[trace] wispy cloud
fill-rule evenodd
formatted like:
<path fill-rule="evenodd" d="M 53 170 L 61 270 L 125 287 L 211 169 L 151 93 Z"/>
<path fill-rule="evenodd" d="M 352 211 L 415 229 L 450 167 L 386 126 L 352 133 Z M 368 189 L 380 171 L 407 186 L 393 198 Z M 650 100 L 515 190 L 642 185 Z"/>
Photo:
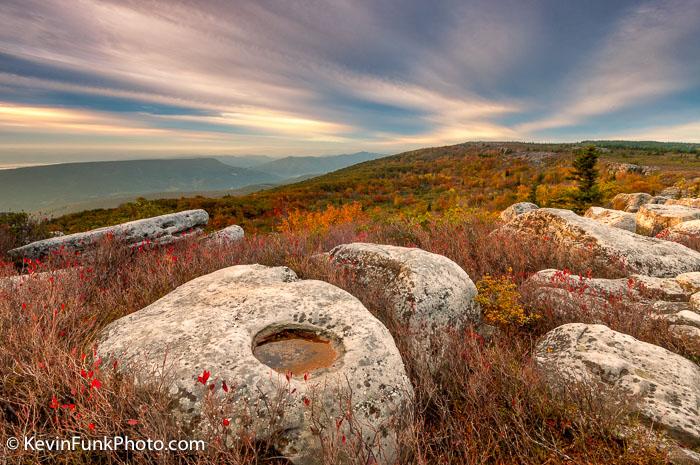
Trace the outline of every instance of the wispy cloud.
<path fill-rule="evenodd" d="M 618 111 L 631 106 L 640 106 L 674 93 L 697 86 L 697 68 L 676 52 L 689 44 L 685 42 L 697 36 L 700 17 L 700 2 L 693 0 L 672 0 L 661 2 L 647 2 L 634 8 L 620 20 L 602 46 L 576 68 L 565 82 L 552 105 L 553 111 L 545 117 L 521 124 L 516 130 L 526 133 L 567 126 L 573 126 L 589 118 Z"/>
<path fill-rule="evenodd" d="M 691 45 L 700 39 L 700 3 L 693 0 L 592 2 L 590 16 L 567 16 L 567 9 L 554 0 L 517 1 L 449 0 L 435 4 L 414 0 L 341 0 L 329 2 L 242 0 L 238 2 L 137 0 L 5 0 L 0 6 L 0 102 L 6 113 L 0 117 L 0 132 L 10 136 L 0 143 L 0 157 L 12 147 L 55 146 L 111 150 L 148 149 L 177 150 L 272 153 L 315 153 L 361 149 L 396 150 L 476 139 L 549 138 L 549 131 L 589 124 L 594 119 L 637 106 L 647 115 L 659 99 L 700 88 L 698 51 Z M 558 62 L 559 68 L 542 69 L 549 53 L 572 57 Z M 601 36 L 589 37 L 577 23 L 601 24 Z M 58 136 L 62 132 L 85 135 L 81 140 Z M 40 142 L 30 140 L 32 131 L 43 134 Z"/>

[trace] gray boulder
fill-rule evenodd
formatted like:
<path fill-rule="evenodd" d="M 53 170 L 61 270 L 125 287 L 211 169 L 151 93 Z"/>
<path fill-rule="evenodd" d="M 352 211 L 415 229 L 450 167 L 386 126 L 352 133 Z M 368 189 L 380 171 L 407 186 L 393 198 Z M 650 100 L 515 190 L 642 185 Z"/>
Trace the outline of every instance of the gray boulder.
<path fill-rule="evenodd" d="M 700 208 L 700 198 L 682 198 L 678 199 L 670 199 L 665 202 L 665 204 L 670 205 L 678 205 L 690 207 L 695 208 Z"/>
<path fill-rule="evenodd" d="M 138 245 L 147 241 L 157 244 L 168 244 L 198 232 L 207 224 L 209 217 L 205 210 L 189 210 L 156 217 L 129 222 L 113 226 L 105 227 L 85 232 L 55 237 L 35 242 L 9 251 L 9 255 L 14 258 L 42 259 L 54 252 L 60 251 L 71 254 L 91 249 L 100 241 L 109 236 L 113 237 L 126 245 L 133 246 Z"/>
<path fill-rule="evenodd" d="M 528 202 L 520 202 L 512 205 L 507 208 L 501 212 L 500 217 L 506 223 L 510 221 L 514 218 L 522 214 L 535 210 L 539 208 L 536 204 Z"/>
<path fill-rule="evenodd" d="M 600 207 L 591 207 L 585 212 L 584 216 L 595 220 L 603 224 L 633 232 L 636 232 L 636 218 L 634 213 L 617 210 L 608 209 Z"/>
<path fill-rule="evenodd" d="M 658 234 L 663 230 L 680 224 L 687 221 L 700 219 L 700 209 L 689 207 L 682 205 L 672 205 L 664 204 L 660 205 L 652 204 L 648 204 L 641 207 L 636 215 L 637 227 L 637 233 L 648 236 L 654 236 Z"/>
<path fill-rule="evenodd" d="M 695 220 L 685 221 L 663 230 L 658 235 L 658 237 L 668 240 L 682 243 L 687 241 L 696 240 L 700 240 L 700 219 Z"/>
<path fill-rule="evenodd" d="M 633 174 L 648 175 L 653 173 L 659 170 L 659 168 L 644 165 L 640 165 L 628 163 L 623 163 L 609 162 L 608 165 L 608 173 L 615 176 L 622 174 Z"/>
<path fill-rule="evenodd" d="M 631 194 L 622 193 L 616 195 L 611 201 L 612 208 L 616 210 L 621 210 L 627 212 L 636 213 L 642 205 L 649 203 L 653 198 L 650 194 L 644 193 L 629 193 Z"/>
<path fill-rule="evenodd" d="M 401 419 L 410 418 L 413 393 L 400 355 L 388 330 L 355 298 L 341 289 L 320 281 L 300 281 L 289 268 L 246 265 L 226 268 L 186 283 L 148 307 L 115 321 L 104 329 L 99 338 L 98 353 L 103 359 L 120 359 L 119 366 L 136 374 L 141 382 L 152 382 L 153 373 L 163 374 L 177 403 L 173 412 L 184 427 L 194 434 L 205 432 L 221 425 L 210 425 L 201 414 L 205 397 L 213 384 L 213 394 L 232 408 L 231 425 L 241 419 L 234 412 L 248 410 L 257 439 L 271 441 L 278 451 L 296 464 L 322 464 L 321 442 L 314 429 L 320 427 L 326 433 L 336 430 L 335 419 L 344 417 L 350 407 L 354 420 L 342 422 L 339 432 L 350 438 L 361 436 L 364 449 L 379 459 L 379 463 L 395 463 L 397 451 L 390 432 Z M 275 420 L 282 437 L 271 433 L 270 426 Z M 268 406 L 281 401 L 281 410 L 270 411 Z M 210 373 L 210 379 L 200 380 L 205 370 Z M 228 392 L 223 392 L 223 381 L 232 387 Z M 284 372 L 294 373 L 288 381 Z M 340 402 L 341 398 L 352 402 L 348 405 Z M 310 416 L 313 407 L 316 417 Z"/>
<path fill-rule="evenodd" d="M 538 344 L 535 351 L 535 363 L 557 388 L 565 389 L 577 383 L 595 392 L 606 387 L 623 396 L 629 396 L 634 400 L 633 407 L 644 419 L 691 447 L 700 446 L 700 367 L 689 360 L 660 347 L 640 341 L 630 336 L 614 331 L 603 325 L 589 325 L 578 322 L 561 326 L 549 332 Z"/>
<path fill-rule="evenodd" d="M 677 243 L 638 235 L 628 231 L 608 226 L 587 218 L 582 217 L 569 210 L 543 208 L 519 216 L 496 231 L 504 234 L 550 241 L 562 253 L 573 257 L 590 255 L 592 261 L 606 268 L 615 267 L 624 275 L 638 274 L 659 277 L 674 277 L 682 273 L 700 270 L 700 253 Z"/>
<path fill-rule="evenodd" d="M 378 290 L 386 296 L 399 320 L 408 326 L 417 337 L 428 337 L 432 331 L 447 327 L 458 327 L 469 322 L 479 322 L 481 317 L 479 306 L 474 301 L 477 291 L 475 285 L 464 270 L 448 258 L 419 249 L 367 243 L 353 243 L 336 246 L 328 255 L 329 262 L 345 271 L 347 278 L 362 286 Z"/>
<path fill-rule="evenodd" d="M 230 243 L 237 242 L 243 239 L 245 235 L 243 228 L 237 225 L 232 225 L 227 227 L 220 230 L 213 232 L 205 239 L 215 241 L 219 243 Z"/>

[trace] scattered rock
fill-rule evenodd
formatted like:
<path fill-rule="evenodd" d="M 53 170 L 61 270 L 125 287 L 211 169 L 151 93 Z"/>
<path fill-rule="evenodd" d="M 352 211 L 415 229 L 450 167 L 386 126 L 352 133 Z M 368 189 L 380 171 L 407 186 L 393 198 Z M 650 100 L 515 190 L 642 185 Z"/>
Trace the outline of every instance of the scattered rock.
<path fill-rule="evenodd" d="M 678 187 L 674 186 L 670 186 L 663 189 L 662 190 L 659 194 L 659 196 L 661 196 L 669 198 L 679 198 L 684 194 L 684 190 Z"/>
<path fill-rule="evenodd" d="M 700 271 L 700 253 L 677 243 L 638 235 L 625 230 L 608 226 L 587 218 L 582 217 L 569 210 L 542 208 L 517 217 L 497 230 L 501 233 L 550 241 L 559 249 L 560 253 L 572 256 L 590 256 L 592 261 L 605 269 L 614 268 L 624 275 L 638 274 L 657 277 L 674 277 L 679 274 L 694 271 Z"/>
<path fill-rule="evenodd" d="M 32 259 L 42 259 L 52 253 L 60 251 L 71 254 L 92 248 L 102 239 L 111 236 L 127 245 L 133 246 L 148 241 L 158 244 L 168 244 L 199 231 L 201 227 L 207 224 L 209 217 L 205 210 L 189 210 L 146 219 L 139 220 L 79 233 L 50 238 L 32 243 L 9 251 L 8 254 L 15 259 L 27 258 Z"/>
<path fill-rule="evenodd" d="M 690 298 L 689 302 L 692 309 L 697 312 L 700 312 L 700 292 L 698 292 L 693 294 Z"/>
<path fill-rule="evenodd" d="M 220 243 L 231 243 L 239 241 L 244 238 L 244 232 L 243 228 L 237 225 L 232 225 L 225 228 L 212 233 L 207 237 L 208 240 L 212 240 L 216 241 Z"/>
<path fill-rule="evenodd" d="M 691 293 L 695 293 L 700 291 L 700 272 L 692 272 L 690 273 L 684 273 L 676 277 L 676 280 L 682 288 Z"/>
<path fill-rule="evenodd" d="M 612 330 L 605 326 L 574 323 L 561 326 L 549 332 L 537 346 L 535 353 L 535 363 L 559 388 L 566 389 L 576 383 L 597 392 L 602 387 L 608 387 L 623 396 L 630 396 L 634 401 L 633 406 L 640 416 L 666 432 L 672 437 L 691 447 L 700 446 L 700 416 L 697 409 L 700 404 L 700 367 L 689 360 L 660 347 L 640 341 L 630 336 Z"/>
<path fill-rule="evenodd" d="M 700 219 L 700 209 L 678 205 L 669 205 L 665 204 L 659 205 L 652 204 L 642 205 L 636 215 L 637 225 L 637 233 L 648 236 L 654 236 L 666 228 L 670 228 L 683 222 Z"/>
<path fill-rule="evenodd" d="M 671 465 L 700 465 L 700 453 L 684 448 L 676 447 L 671 450 L 668 455 L 668 460 Z"/>
<path fill-rule="evenodd" d="M 627 278 L 613 279 L 591 278 L 575 275 L 559 270 L 543 270 L 536 273 L 523 283 L 521 290 L 539 309 L 563 317 L 588 317 L 586 321 L 604 322 L 617 310 L 625 309 L 644 317 L 648 315 L 671 315 L 691 308 L 688 302 L 692 291 L 683 288 L 677 280 L 672 278 L 660 278 L 636 275 Z"/>
<path fill-rule="evenodd" d="M 535 273 L 522 285 L 526 287 L 535 287 L 540 288 L 547 287 L 565 289 L 580 294 L 604 297 L 617 297 L 635 301 L 650 300 L 662 300 L 668 302 L 688 302 L 693 291 L 684 287 L 676 278 L 663 278 L 640 275 L 632 275 L 627 278 L 610 279 L 598 278 L 590 278 L 571 274 L 560 270 L 548 269 Z M 681 276 L 691 275 L 695 273 L 689 273 Z"/>
<path fill-rule="evenodd" d="M 219 425 L 209 425 L 201 415 L 204 397 L 214 384 L 213 394 L 237 408 L 250 410 L 254 429 L 259 439 L 271 441 L 279 452 L 296 464 L 322 464 L 321 442 L 313 430 L 315 421 L 325 431 L 336 431 L 335 418 L 342 418 L 347 407 L 339 401 L 340 394 L 352 389 L 353 424 L 361 432 L 366 448 L 384 463 L 395 463 L 397 451 L 389 430 L 393 422 L 410 416 L 413 392 L 400 355 L 388 330 L 355 298 L 341 289 L 320 281 L 300 281 L 289 268 L 246 265 L 226 268 L 186 283 L 148 307 L 115 321 L 105 328 L 99 337 L 98 354 L 104 359 L 118 359 L 120 368 L 137 373 L 141 382 L 148 383 L 153 373 L 165 373 L 165 382 L 171 382 L 170 394 L 178 401 L 173 412 L 185 429 L 194 433 L 206 431 Z M 283 415 L 276 426 L 283 436 L 270 435 L 271 416 L 280 414 L 267 408 L 278 400 L 283 403 Z M 351 438 L 350 427 L 346 420 L 339 431 Z M 209 380 L 198 380 L 205 370 L 211 374 Z M 221 388 L 223 380 L 232 388 L 227 394 Z M 292 370 L 295 375 L 287 381 L 283 373 Z M 303 371 L 311 373 L 307 382 L 303 378 Z M 311 418 L 312 406 L 318 417 Z"/>
<path fill-rule="evenodd" d="M 501 212 L 500 217 L 504 222 L 509 222 L 514 218 L 522 214 L 535 210 L 539 208 L 536 204 L 528 202 L 520 202 L 512 205 L 507 208 Z"/>
<path fill-rule="evenodd" d="M 690 207 L 695 208 L 700 208 L 700 198 L 681 198 L 679 199 L 670 199 L 666 201 L 666 205 L 678 205 Z"/>
<path fill-rule="evenodd" d="M 395 315 L 417 335 L 428 337 L 432 331 L 446 327 L 456 328 L 468 322 L 479 322 L 481 317 L 479 306 L 474 301 L 477 291 L 474 284 L 466 272 L 454 262 L 443 256 L 427 252 L 421 249 L 364 243 L 352 243 L 337 246 L 327 255 L 330 262 L 346 271 L 348 279 L 354 280 L 357 284 L 378 290 L 386 295 L 393 307 Z"/>
<path fill-rule="evenodd" d="M 622 174 L 631 174 L 631 173 L 644 175 L 648 175 L 653 173 L 659 170 L 657 167 L 653 167 L 628 163 L 623 163 L 610 162 L 608 165 L 608 173 L 614 176 Z"/>
<path fill-rule="evenodd" d="M 669 228 L 662 230 L 658 235 L 658 237 L 668 240 L 682 243 L 691 240 L 700 240 L 700 220 L 691 220 L 689 221 L 683 222 Z"/>
<path fill-rule="evenodd" d="M 628 194 L 623 193 L 615 195 L 611 202 L 612 208 L 616 210 L 621 210 L 627 212 L 636 213 L 642 205 L 649 203 L 652 199 L 652 195 L 645 193 L 634 193 Z"/>
<path fill-rule="evenodd" d="M 584 216 L 595 220 L 603 224 L 614 227 L 634 232 L 636 231 L 636 217 L 634 213 L 617 210 L 608 209 L 600 207 L 591 207 L 585 212 Z"/>
<path fill-rule="evenodd" d="M 668 317 L 669 321 L 675 324 L 691 326 L 698 328 L 700 328 L 700 314 L 690 310 L 683 310 Z"/>

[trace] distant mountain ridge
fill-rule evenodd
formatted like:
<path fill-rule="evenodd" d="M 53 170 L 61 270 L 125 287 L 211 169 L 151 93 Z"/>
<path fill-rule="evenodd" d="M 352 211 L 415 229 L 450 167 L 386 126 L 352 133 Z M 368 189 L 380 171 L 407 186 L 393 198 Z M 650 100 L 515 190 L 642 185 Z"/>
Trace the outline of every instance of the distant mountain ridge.
<path fill-rule="evenodd" d="M 23 167 L 0 170 L 0 211 L 26 211 L 51 216 L 87 208 L 109 208 L 142 196 L 176 197 L 197 192 L 238 195 L 323 174 L 384 156 L 376 153 L 360 152 L 326 157 L 287 157 L 278 159 L 261 155 L 108 161 L 78 162 Z"/>
<path fill-rule="evenodd" d="M 321 157 L 304 156 L 300 157 L 292 156 L 270 161 L 259 165 L 255 165 L 255 169 L 276 175 L 283 178 L 289 178 L 315 174 L 323 174 L 341 169 L 355 164 L 377 159 L 386 156 L 382 154 L 366 152 L 356 152 L 358 153 Z"/>
<path fill-rule="evenodd" d="M 229 166 L 213 158 L 194 158 L 190 159 L 165 159 L 72 163 L 10 169 L 0 171 L 0 211 L 49 211 L 67 204 L 113 197 L 137 196 L 157 192 L 186 192 L 237 189 L 251 184 L 278 183 L 281 179 L 275 175 L 251 169 Z"/>

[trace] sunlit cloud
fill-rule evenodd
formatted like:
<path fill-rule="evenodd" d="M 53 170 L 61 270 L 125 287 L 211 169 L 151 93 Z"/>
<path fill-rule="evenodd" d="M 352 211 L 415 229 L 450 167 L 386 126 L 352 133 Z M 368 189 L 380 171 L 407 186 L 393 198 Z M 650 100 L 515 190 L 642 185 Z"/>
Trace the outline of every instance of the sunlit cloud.
<path fill-rule="evenodd" d="M 473 140 L 570 140 L 587 130 L 598 134 L 617 124 L 620 134 L 647 127 L 660 106 L 685 105 L 685 114 L 692 114 L 692 103 L 671 100 L 686 92 L 689 102 L 700 100 L 700 51 L 692 45 L 700 40 L 700 3 L 693 0 L 593 2 L 586 8 L 548 0 L 521 1 L 449 0 L 435 4 L 412 0 L 363 1 L 339 0 L 315 8 L 303 2 L 136 0 L 5 0 L 0 7 L 0 159 L 21 149 L 21 158 L 39 149 L 86 153 L 158 151 L 180 153 L 241 153 L 312 154 L 366 150 L 394 151 Z"/>

